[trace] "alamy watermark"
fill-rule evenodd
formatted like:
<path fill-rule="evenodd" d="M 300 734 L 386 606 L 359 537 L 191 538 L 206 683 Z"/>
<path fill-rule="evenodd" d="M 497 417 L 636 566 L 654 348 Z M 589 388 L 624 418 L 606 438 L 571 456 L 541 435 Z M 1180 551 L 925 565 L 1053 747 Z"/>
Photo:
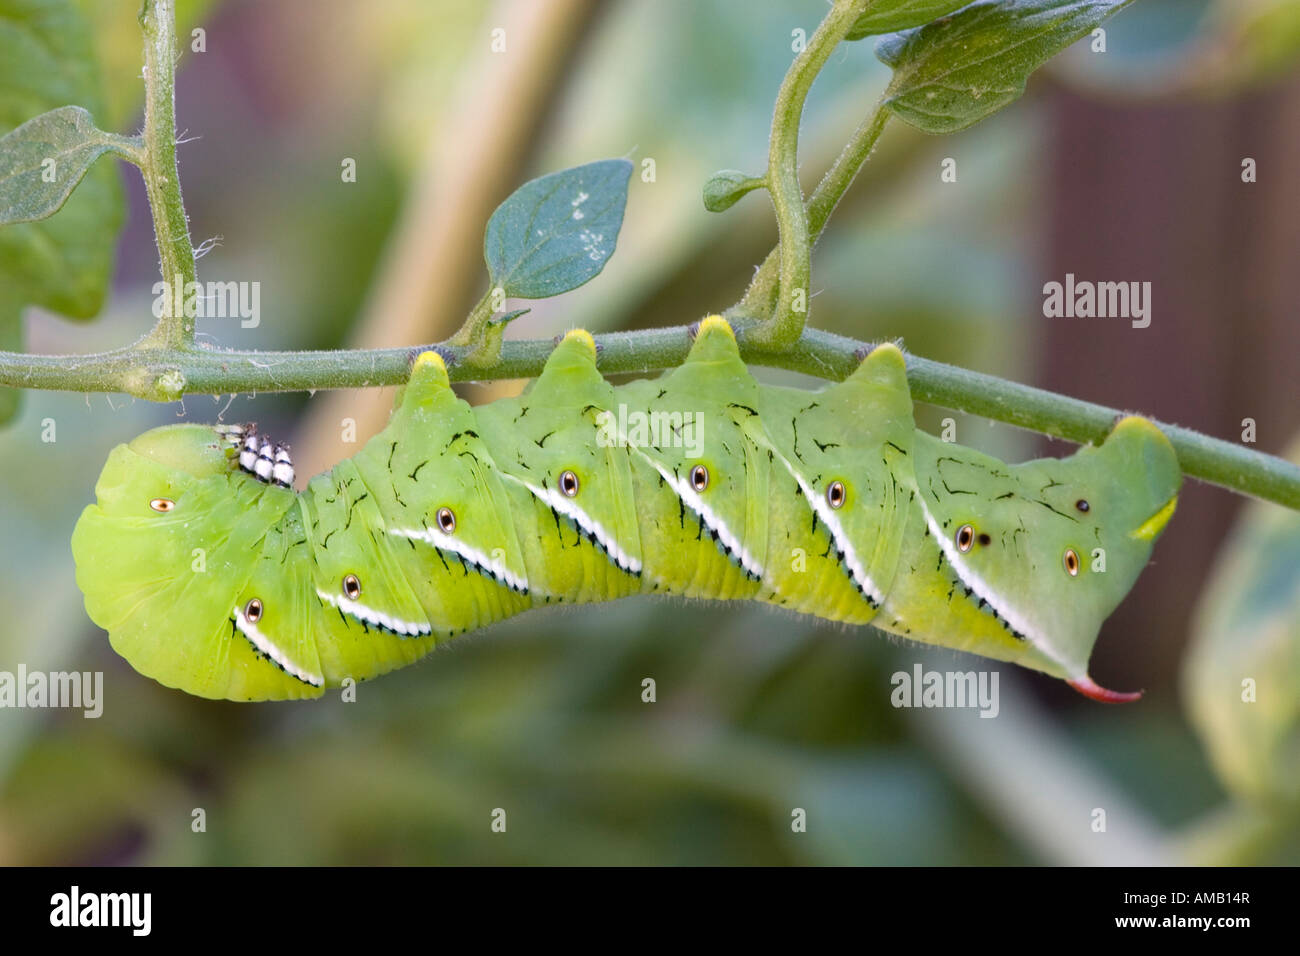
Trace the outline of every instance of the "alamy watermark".
<path fill-rule="evenodd" d="M 193 318 L 238 318 L 242 328 L 256 328 L 260 323 L 260 282 L 184 282 L 179 274 L 172 282 L 160 281 L 153 285 L 154 300 L 152 310 L 155 318 L 186 316 Z"/>
<path fill-rule="evenodd" d="M 927 671 L 917 662 L 911 672 L 899 671 L 890 676 L 893 687 L 890 703 L 897 708 L 979 708 L 981 718 L 995 718 L 999 712 L 998 671 L 979 671 L 955 672 Z"/>
<path fill-rule="evenodd" d="M 130 928 L 134 936 L 148 936 L 151 931 L 151 892 L 98 893 L 82 892 L 78 885 L 71 885 L 69 893 L 56 893 L 51 896 L 50 925 L 54 927 L 115 927 Z"/>
<path fill-rule="evenodd" d="M 44 708 L 83 709 L 85 718 L 99 718 L 103 711 L 103 672 L 48 672 L 36 671 L 28 672 L 24 664 L 19 664 L 17 672 L 0 671 L 0 708 Z"/>
<path fill-rule="evenodd" d="M 601 411 L 597 417 L 598 431 L 597 440 L 600 447 L 629 447 L 684 448 L 688 458 L 700 458 L 703 451 L 703 413 L 688 411 L 652 411 L 630 410 L 621 402 L 616 411 Z"/>
<path fill-rule="evenodd" d="M 1050 318 L 1129 318 L 1133 328 L 1147 328 L 1151 321 L 1151 282 L 1126 281 L 1108 282 L 1076 281 L 1074 273 L 1067 273 L 1064 283 L 1052 281 L 1043 285 L 1043 315 Z"/>

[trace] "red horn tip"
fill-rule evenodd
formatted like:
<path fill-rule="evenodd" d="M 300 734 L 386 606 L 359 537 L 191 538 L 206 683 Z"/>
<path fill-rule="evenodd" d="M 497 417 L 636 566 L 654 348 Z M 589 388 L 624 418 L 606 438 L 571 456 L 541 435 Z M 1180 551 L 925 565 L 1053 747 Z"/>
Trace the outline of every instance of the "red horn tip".
<path fill-rule="evenodd" d="M 1078 692 L 1091 699 L 1105 703 L 1124 703 L 1136 701 L 1143 696 L 1143 691 L 1129 692 L 1119 692 L 1107 689 L 1097 684 L 1088 676 L 1076 679 L 1066 680 L 1068 684 Z"/>

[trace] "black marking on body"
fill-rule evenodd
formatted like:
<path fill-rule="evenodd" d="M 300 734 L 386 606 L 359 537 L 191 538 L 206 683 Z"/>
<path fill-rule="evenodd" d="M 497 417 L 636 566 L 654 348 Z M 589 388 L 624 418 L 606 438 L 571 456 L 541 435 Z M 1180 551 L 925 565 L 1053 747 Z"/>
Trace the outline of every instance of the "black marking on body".
<path fill-rule="evenodd" d="M 356 506 L 369 497 L 369 492 L 365 492 L 354 500 L 350 501 L 347 510 L 347 518 L 343 530 L 349 530 Z"/>
<path fill-rule="evenodd" d="M 942 570 L 947 565 L 951 582 L 951 586 L 948 595 L 948 602 L 951 603 L 956 588 L 961 587 L 965 597 L 969 599 L 974 594 L 973 589 L 962 582 L 957 570 L 948 562 L 947 557 L 943 550 L 939 548 L 939 562 L 936 570 Z M 985 598 L 981 597 L 976 605 L 976 609 L 991 616 L 1014 638 L 1021 641 L 1027 640 L 1027 635 L 1013 627 L 1007 619 L 992 605 Z"/>
<path fill-rule="evenodd" d="M 1078 523 L 1078 519 L 1066 513 L 1060 511 L 1047 502 L 1040 499 L 1031 499 L 1046 508 L 1050 511 L 1073 522 Z"/>
<path fill-rule="evenodd" d="M 471 570 L 514 592 L 527 596 L 529 589 L 525 586 L 520 586 L 512 584 L 501 578 L 488 566 L 484 565 L 473 559 L 468 559 L 462 554 L 451 549 L 445 549 L 431 542 L 426 542 L 429 543 L 442 562 L 445 570 L 450 573 L 450 567 L 447 563 L 444 550 L 460 562 L 465 576 L 469 576 Z M 430 529 L 421 519 L 426 531 Z"/>
<path fill-rule="evenodd" d="M 699 520 L 701 533 L 707 529 L 716 547 L 728 560 L 732 565 L 741 571 L 745 578 L 758 582 L 762 578 L 743 566 L 737 553 L 729 546 L 721 541 L 718 531 L 707 526 L 701 514 Z M 701 537 L 697 535 L 697 541 Z"/>

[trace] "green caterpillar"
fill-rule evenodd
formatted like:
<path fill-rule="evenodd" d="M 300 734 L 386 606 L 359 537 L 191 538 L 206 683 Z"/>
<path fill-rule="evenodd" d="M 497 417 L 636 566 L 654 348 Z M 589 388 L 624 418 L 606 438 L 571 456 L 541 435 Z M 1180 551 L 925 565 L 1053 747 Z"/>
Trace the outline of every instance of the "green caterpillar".
<path fill-rule="evenodd" d="M 357 453 L 295 494 L 289 453 L 245 430 L 183 424 L 155 429 L 113 450 L 72 538 L 78 578 L 89 614 L 138 672 L 202 697 L 254 700 L 314 697 L 349 678 L 363 680 L 418 660 L 441 641 L 542 604 L 608 601 L 640 592 L 761 601 L 831 620 L 868 624 L 908 638 L 965 650 L 1043 671 L 1102 701 L 1133 699 L 1093 683 L 1086 666 L 1101 623 L 1131 588 L 1175 507 L 1182 474 L 1167 438 L 1145 418 L 1125 417 L 1100 446 L 1014 466 L 916 430 L 902 353 L 892 345 L 876 347 L 847 379 L 817 392 L 758 385 L 741 360 L 731 327 L 716 315 L 701 322 L 686 363 L 661 377 L 614 387 L 600 375 L 592 336 L 580 329 L 563 337 L 540 375 L 520 397 L 473 408 L 455 396 L 438 353 L 420 353 L 387 426 Z"/>

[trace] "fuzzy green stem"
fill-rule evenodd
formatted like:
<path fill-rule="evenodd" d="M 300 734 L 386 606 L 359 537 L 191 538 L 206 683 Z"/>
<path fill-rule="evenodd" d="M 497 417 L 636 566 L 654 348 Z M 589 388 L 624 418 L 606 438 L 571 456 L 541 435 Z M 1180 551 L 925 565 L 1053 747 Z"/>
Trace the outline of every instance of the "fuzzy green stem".
<path fill-rule="evenodd" d="M 306 352 L 224 351 L 206 348 L 177 350 L 129 348 L 84 356 L 42 356 L 0 351 L 0 386 L 92 392 L 123 392 L 154 401 L 173 401 L 184 395 L 365 387 L 405 383 L 413 350 L 408 348 Z M 973 413 L 1079 443 L 1098 442 L 1107 434 L 1122 411 L 911 355 L 907 358 L 909 385 L 916 400 Z M 1300 468 L 1281 459 L 1181 427 L 1158 423 L 1175 447 L 1183 471 L 1190 476 L 1300 511 Z M 600 367 L 605 374 L 638 373 L 680 366 L 691 345 L 686 325 L 666 328 L 599 335 Z M 775 354 L 742 339 L 741 352 L 746 362 L 788 369 L 832 380 L 844 379 L 857 365 L 865 343 L 818 330 L 805 329 L 794 350 Z M 548 339 L 505 342 L 495 363 L 476 367 L 466 362 L 474 347 L 438 346 L 449 361 L 451 379 L 461 381 L 535 377 L 555 346 Z"/>
<path fill-rule="evenodd" d="M 873 150 L 891 114 L 887 109 L 877 106 L 863 121 L 817 186 L 807 204 L 807 228 L 810 245 L 816 245 L 832 213 Z M 777 307 L 777 297 L 780 286 L 781 246 L 773 248 L 760 266 L 741 300 L 726 312 L 729 318 L 770 316 Z"/>
<path fill-rule="evenodd" d="M 459 330 L 446 341 L 448 345 L 468 349 L 465 359 L 467 364 L 477 368 L 490 366 L 499 359 L 501 342 L 499 336 L 488 336 L 488 324 L 494 315 L 493 300 L 501 293 L 494 288 L 488 290 L 472 309 Z"/>
<path fill-rule="evenodd" d="M 140 18 L 144 39 L 145 117 L 142 151 L 137 159 L 142 171 L 152 215 L 163 281 L 184 291 L 185 286 L 196 281 L 195 259 L 181 193 L 176 157 L 174 70 L 177 54 L 174 31 L 174 0 L 144 0 Z M 166 296 L 166 310 L 155 327 L 140 344 L 148 349 L 184 349 L 194 347 L 195 323 L 193 315 L 172 315 L 175 296 Z"/>
<path fill-rule="evenodd" d="M 774 111 L 766 179 L 779 229 L 779 285 L 775 307 L 762 323 L 748 330 L 747 338 L 758 347 L 779 352 L 795 346 L 805 325 L 809 306 L 811 244 L 808 216 L 798 176 L 798 135 L 807 94 L 828 58 L 867 6 L 870 0 L 837 0 L 788 71 L 779 91 Z"/>

